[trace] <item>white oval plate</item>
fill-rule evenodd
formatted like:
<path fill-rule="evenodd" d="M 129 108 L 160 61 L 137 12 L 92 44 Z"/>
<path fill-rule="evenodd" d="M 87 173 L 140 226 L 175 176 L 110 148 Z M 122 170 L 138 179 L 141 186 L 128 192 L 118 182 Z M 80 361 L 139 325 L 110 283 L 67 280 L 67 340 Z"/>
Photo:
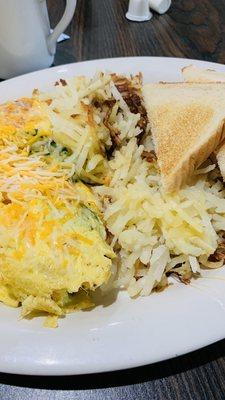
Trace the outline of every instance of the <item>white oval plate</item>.
<path fill-rule="evenodd" d="M 31 321 L 23 320 L 18 320 L 19 310 L 11 309 L 3 305 L 0 306 L 0 371 L 9 373 L 47 375 L 61 375 L 91 373 L 121 369 L 138 366 L 163 360 L 195 350 L 225 337 L 225 268 L 218 271 L 212 271 L 208 274 L 210 278 L 199 279 L 188 286 L 177 284 L 160 293 L 154 294 L 146 298 L 132 300 L 124 293 L 120 293 L 116 301 L 108 306 L 99 306 L 88 312 L 79 312 L 69 315 L 60 321 L 58 329 L 48 329 L 42 327 L 42 320 L 38 318 Z M 180 69 L 193 63 L 202 67 L 225 71 L 223 65 L 183 59 L 139 57 L 137 58 L 120 58 L 97 60 L 61 66 L 29 74 L 0 83 L 0 102 L 31 94 L 34 87 L 46 88 L 58 79 L 81 74 L 93 75 L 98 70 L 105 70 L 133 74 L 142 71 L 145 82 L 162 80 L 169 81 L 182 80 Z"/>

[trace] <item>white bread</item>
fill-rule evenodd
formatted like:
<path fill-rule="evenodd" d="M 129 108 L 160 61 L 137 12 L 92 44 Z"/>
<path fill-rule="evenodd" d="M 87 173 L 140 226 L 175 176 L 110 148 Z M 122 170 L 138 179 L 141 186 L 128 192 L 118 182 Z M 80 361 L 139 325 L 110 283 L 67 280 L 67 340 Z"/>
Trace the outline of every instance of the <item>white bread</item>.
<path fill-rule="evenodd" d="M 212 70 L 200 68 L 193 65 L 188 66 L 182 69 L 182 73 L 185 81 L 188 82 L 225 82 L 225 73 L 219 72 Z M 216 152 L 216 156 L 220 171 L 223 178 L 225 181 L 225 144 L 222 144 Z"/>
<path fill-rule="evenodd" d="M 225 73 L 218 72 L 214 70 L 201 68 L 194 65 L 189 65 L 191 66 L 184 67 L 182 70 L 182 74 L 186 82 L 206 83 L 213 82 L 225 82 Z"/>
<path fill-rule="evenodd" d="M 148 115 L 154 143 L 162 178 L 162 182 L 164 189 L 168 192 L 179 190 L 183 184 L 199 165 L 201 165 L 225 138 L 224 119 L 225 121 L 225 83 L 216 84 L 212 83 L 201 84 L 197 83 L 161 83 L 144 85 L 143 94 Z"/>

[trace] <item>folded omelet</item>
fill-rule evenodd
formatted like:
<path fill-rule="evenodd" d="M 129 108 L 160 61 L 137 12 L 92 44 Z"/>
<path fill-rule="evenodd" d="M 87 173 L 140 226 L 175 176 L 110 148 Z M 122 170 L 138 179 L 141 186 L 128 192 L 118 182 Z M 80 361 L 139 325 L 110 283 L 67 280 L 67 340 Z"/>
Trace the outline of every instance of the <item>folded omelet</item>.
<path fill-rule="evenodd" d="M 45 110 L 45 105 L 37 99 L 24 98 L 18 101 L 5 104 L 0 107 L 0 272 L 0 300 L 10 306 L 22 306 L 22 317 L 35 315 L 39 312 L 48 313 L 48 326 L 55 326 L 57 317 L 78 308 L 86 308 L 92 306 L 89 293 L 109 280 L 111 272 L 111 265 L 114 254 L 111 248 L 106 242 L 106 233 L 97 201 L 90 189 L 80 181 L 71 158 L 72 150 L 56 141 L 51 122 Z"/>

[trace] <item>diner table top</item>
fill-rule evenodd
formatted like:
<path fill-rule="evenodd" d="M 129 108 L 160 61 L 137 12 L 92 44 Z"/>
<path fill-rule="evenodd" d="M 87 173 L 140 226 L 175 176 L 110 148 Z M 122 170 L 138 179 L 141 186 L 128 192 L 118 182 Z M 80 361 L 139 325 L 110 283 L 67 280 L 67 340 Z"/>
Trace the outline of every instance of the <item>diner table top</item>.
<path fill-rule="evenodd" d="M 128 0 L 78 0 L 75 15 L 66 32 L 70 35 L 70 40 L 65 41 L 58 44 L 55 60 L 55 65 L 100 58 L 132 56 L 150 56 L 183 57 L 225 63 L 225 0 L 172 0 L 172 5 L 169 11 L 164 15 L 155 14 L 151 20 L 143 23 L 129 22 L 125 17 L 128 5 Z M 41 377 L 0 374 L 0 400 L 102 400 L 136 400 L 140 399 L 169 400 L 221 400 L 225 400 L 225 339 L 207 347 L 180 357 L 155 364 L 128 370 L 108 373 L 65 377 Z M 51 23 L 53 28 L 62 15 L 65 5 L 65 0 L 48 0 Z"/>

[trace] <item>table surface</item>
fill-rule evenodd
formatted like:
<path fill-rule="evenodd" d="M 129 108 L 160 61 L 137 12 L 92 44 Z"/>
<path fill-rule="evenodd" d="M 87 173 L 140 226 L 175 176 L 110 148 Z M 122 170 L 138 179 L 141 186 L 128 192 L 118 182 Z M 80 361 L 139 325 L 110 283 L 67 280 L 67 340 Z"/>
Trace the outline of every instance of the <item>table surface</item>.
<path fill-rule="evenodd" d="M 75 16 L 67 31 L 72 39 L 59 44 L 55 60 L 56 65 L 77 61 L 97 58 L 129 56 L 167 56 L 192 58 L 225 63 L 225 58 L 225 0 L 172 0 L 172 7 L 166 15 L 161 16 L 155 15 L 152 20 L 141 24 L 127 21 L 124 16 L 127 9 L 128 0 L 78 0 Z M 206 400 L 225 399 L 225 340 L 195 352 L 169 361 L 131 370 L 87 376 L 54 378 L 34 377 L 25 377 L 0 374 L 0 400 L 62 400 L 67 399 L 126 400 L 151 399 L 158 400 L 177 399 Z M 51 21 L 53 27 L 62 15 L 65 4 L 65 0 L 48 0 Z"/>

